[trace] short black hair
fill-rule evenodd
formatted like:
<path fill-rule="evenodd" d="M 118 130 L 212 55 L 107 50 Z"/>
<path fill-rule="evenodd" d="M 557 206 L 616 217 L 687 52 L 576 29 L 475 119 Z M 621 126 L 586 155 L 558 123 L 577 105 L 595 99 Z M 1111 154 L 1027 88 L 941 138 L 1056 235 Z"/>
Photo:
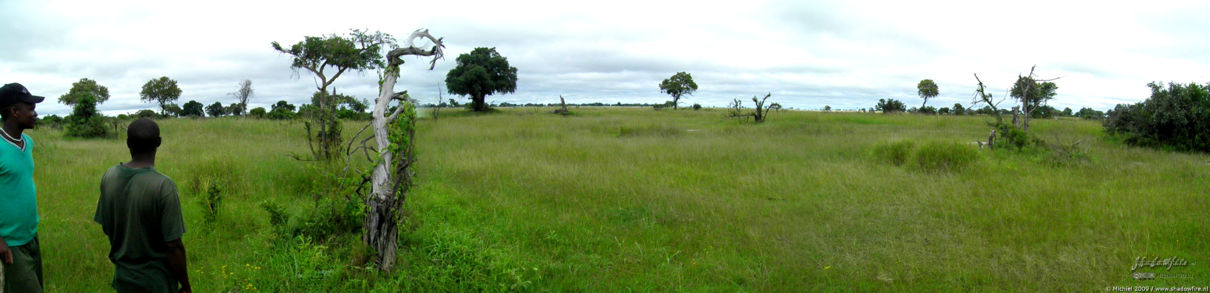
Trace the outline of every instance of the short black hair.
<path fill-rule="evenodd" d="M 128 128 L 127 135 L 127 144 L 131 151 L 137 153 L 144 153 L 153 151 L 160 145 L 161 141 L 158 125 L 153 120 L 145 118 L 140 118 L 131 123 Z"/>

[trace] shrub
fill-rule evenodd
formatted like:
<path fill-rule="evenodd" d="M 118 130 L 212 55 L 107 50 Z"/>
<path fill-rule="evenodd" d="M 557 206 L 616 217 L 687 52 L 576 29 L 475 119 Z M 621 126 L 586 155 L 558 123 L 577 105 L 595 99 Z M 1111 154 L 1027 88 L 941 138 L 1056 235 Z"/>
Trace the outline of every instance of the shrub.
<path fill-rule="evenodd" d="M 77 102 L 71 115 L 66 120 L 68 123 L 66 134 L 67 136 L 91 138 L 104 137 L 108 135 L 108 131 L 101 116 L 96 109 L 96 101 L 91 97 L 82 97 Z"/>
<path fill-rule="evenodd" d="M 906 105 L 900 101 L 893 99 L 879 99 L 879 102 L 875 105 L 874 109 L 881 112 L 885 113 L 898 112 L 904 112 L 906 109 Z"/>
<path fill-rule="evenodd" d="M 146 109 L 145 109 L 137 111 L 134 115 L 135 117 L 142 118 L 155 118 L 159 117 L 159 114 L 152 110 Z"/>
<path fill-rule="evenodd" d="M 872 151 L 872 154 L 875 159 L 898 166 L 903 165 L 907 160 L 914 146 L 913 141 L 899 141 L 897 142 L 886 142 L 875 145 Z"/>
<path fill-rule="evenodd" d="M 256 107 L 258 108 L 254 108 L 249 111 L 249 115 L 254 118 L 265 118 L 267 115 L 265 108 L 261 107 Z"/>
<path fill-rule="evenodd" d="M 696 103 L 692 105 L 692 109 L 695 110 L 699 110 L 703 107 L 699 104 Z"/>
<path fill-rule="evenodd" d="M 1108 118 L 1104 123 L 1104 127 L 1108 133 L 1122 137 L 1125 142 L 1132 145 L 1167 148 L 1182 151 L 1193 151 L 1210 152 L 1210 88 L 1210 84 L 1204 86 L 1192 83 L 1186 85 L 1171 83 L 1164 89 L 1161 84 L 1153 82 L 1148 84 L 1152 91 L 1151 97 L 1142 102 L 1131 105 L 1120 104 L 1108 113 Z"/>
<path fill-rule="evenodd" d="M 910 159 L 910 166 L 916 169 L 926 171 L 943 171 L 960 170 L 976 160 L 978 156 L 977 150 L 971 146 L 953 142 L 931 142 L 922 145 L 913 152 Z"/>
<path fill-rule="evenodd" d="M 366 208 L 364 202 L 360 200 L 347 200 L 343 198 L 336 199 L 332 198 L 325 198 L 315 202 L 315 206 L 304 215 L 300 217 L 296 227 L 292 229 L 294 235 L 300 235 L 309 237 L 319 240 L 326 240 L 336 236 L 361 231 Z"/>
<path fill-rule="evenodd" d="M 937 109 L 935 107 L 931 106 L 925 106 L 918 109 L 917 108 L 917 113 L 930 115 L 934 115 L 937 113 Z"/>
<path fill-rule="evenodd" d="M 222 181 L 218 179 L 212 179 L 208 181 L 208 186 L 199 201 L 203 211 L 203 217 L 206 223 L 214 223 L 220 212 L 221 206 L 223 199 L 223 194 L 224 189 Z"/>

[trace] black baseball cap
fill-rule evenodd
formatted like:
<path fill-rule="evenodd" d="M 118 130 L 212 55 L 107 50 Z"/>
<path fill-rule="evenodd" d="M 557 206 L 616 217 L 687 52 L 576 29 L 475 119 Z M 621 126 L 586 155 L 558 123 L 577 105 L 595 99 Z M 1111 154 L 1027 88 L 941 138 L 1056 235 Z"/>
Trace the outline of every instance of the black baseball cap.
<path fill-rule="evenodd" d="M 9 83 L 0 88 L 0 107 L 12 105 L 18 102 L 23 102 L 33 104 L 42 102 L 45 98 L 41 96 L 35 96 L 29 93 L 29 91 L 22 85 L 18 83 Z"/>

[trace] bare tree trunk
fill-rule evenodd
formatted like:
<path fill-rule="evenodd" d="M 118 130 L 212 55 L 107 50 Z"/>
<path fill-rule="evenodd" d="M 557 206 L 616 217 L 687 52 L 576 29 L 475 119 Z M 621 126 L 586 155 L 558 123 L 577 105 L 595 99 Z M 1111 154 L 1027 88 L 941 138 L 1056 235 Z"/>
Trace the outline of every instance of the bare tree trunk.
<path fill-rule="evenodd" d="M 397 247 L 397 213 L 411 183 L 411 165 L 415 160 L 412 149 L 414 138 L 414 112 L 407 111 L 410 102 L 406 96 L 406 92 L 396 94 L 393 89 L 398 75 L 398 67 L 402 62 L 398 57 L 405 55 L 434 56 L 430 70 L 435 66 L 435 62 L 442 57 L 443 40 L 432 37 L 427 30 L 416 30 L 407 40 L 407 46 L 389 52 L 387 58 L 389 64 L 384 75 L 372 115 L 373 119 L 374 137 L 380 159 L 374 167 L 371 177 L 372 192 L 366 200 L 368 210 L 364 221 L 363 241 L 377 252 L 376 259 L 380 270 L 390 270 L 394 264 Z M 404 141 L 391 141 L 388 127 L 397 119 L 408 119 Z M 427 38 L 435 44 L 431 50 L 423 50 L 412 45 L 412 41 L 417 38 Z M 394 112 L 388 116 L 386 112 L 392 100 L 400 100 Z M 392 144 L 407 144 L 392 148 Z"/>
<path fill-rule="evenodd" d="M 1012 121 L 1012 125 L 1015 127 L 1020 127 L 1019 120 L 1019 113 L 1020 107 L 1015 105 L 1012 109 L 1012 116 L 1013 114 Z"/>

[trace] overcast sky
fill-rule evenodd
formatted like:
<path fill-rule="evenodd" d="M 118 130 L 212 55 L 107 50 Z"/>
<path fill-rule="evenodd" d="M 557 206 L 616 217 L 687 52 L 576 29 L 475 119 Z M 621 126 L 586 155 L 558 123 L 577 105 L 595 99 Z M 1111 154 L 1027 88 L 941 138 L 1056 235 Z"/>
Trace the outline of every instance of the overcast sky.
<path fill-rule="evenodd" d="M 1210 5 L 1205 2 L 1109 2 L 1005 1 L 985 5 L 982 1 L 845 1 L 841 3 L 817 3 L 810 1 L 562 1 L 540 2 L 516 1 L 286 1 L 24 1 L 0 0 L 0 83 L 19 82 L 48 101 L 38 106 L 41 114 L 69 114 L 70 109 L 56 101 L 75 81 L 87 77 L 109 88 L 112 99 L 98 107 L 108 115 L 158 107 L 138 100 L 142 84 L 164 75 L 176 80 L 184 92 L 178 102 L 231 103 L 239 81 L 250 78 L 256 91 L 250 107 L 265 106 L 281 99 L 296 104 L 307 103 L 317 84 L 311 74 L 290 69 L 291 58 L 270 49 L 272 40 L 291 45 L 309 36 L 348 32 L 352 27 L 378 30 L 401 37 L 420 27 L 446 40 L 447 56 L 430 72 L 425 60 L 408 58 L 396 90 L 407 90 L 423 102 L 435 102 L 440 88 L 445 98 L 467 99 L 445 93 L 442 81 L 459 55 L 478 47 L 495 47 L 519 71 L 516 93 L 488 96 L 489 102 L 557 102 L 560 94 L 572 102 L 660 103 L 671 98 L 659 92 L 658 82 L 679 71 L 690 72 L 700 88 L 697 93 L 682 99 L 682 105 L 724 106 L 732 99 L 772 93 L 774 102 L 800 109 L 872 107 L 879 98 L 895 98 L 919 107 L 915 85 L 925 77 L 937 81 L 941 95 L 927 103 L 937 106 L 970 105 L 976 73 L 1001 97 L 1019 74 L 1025 74 L 1033 64 L 1041 78 L 1058 78 L 1058 96 L 1050 103 L 1058 108 L 1087 106 L 1102 110 L 1148 98 L 1148 81 L 1210 83 Z M 346 74 L 335 82 L 336 91 L 371 101 L 377 93 L 376 72 Z"/>

